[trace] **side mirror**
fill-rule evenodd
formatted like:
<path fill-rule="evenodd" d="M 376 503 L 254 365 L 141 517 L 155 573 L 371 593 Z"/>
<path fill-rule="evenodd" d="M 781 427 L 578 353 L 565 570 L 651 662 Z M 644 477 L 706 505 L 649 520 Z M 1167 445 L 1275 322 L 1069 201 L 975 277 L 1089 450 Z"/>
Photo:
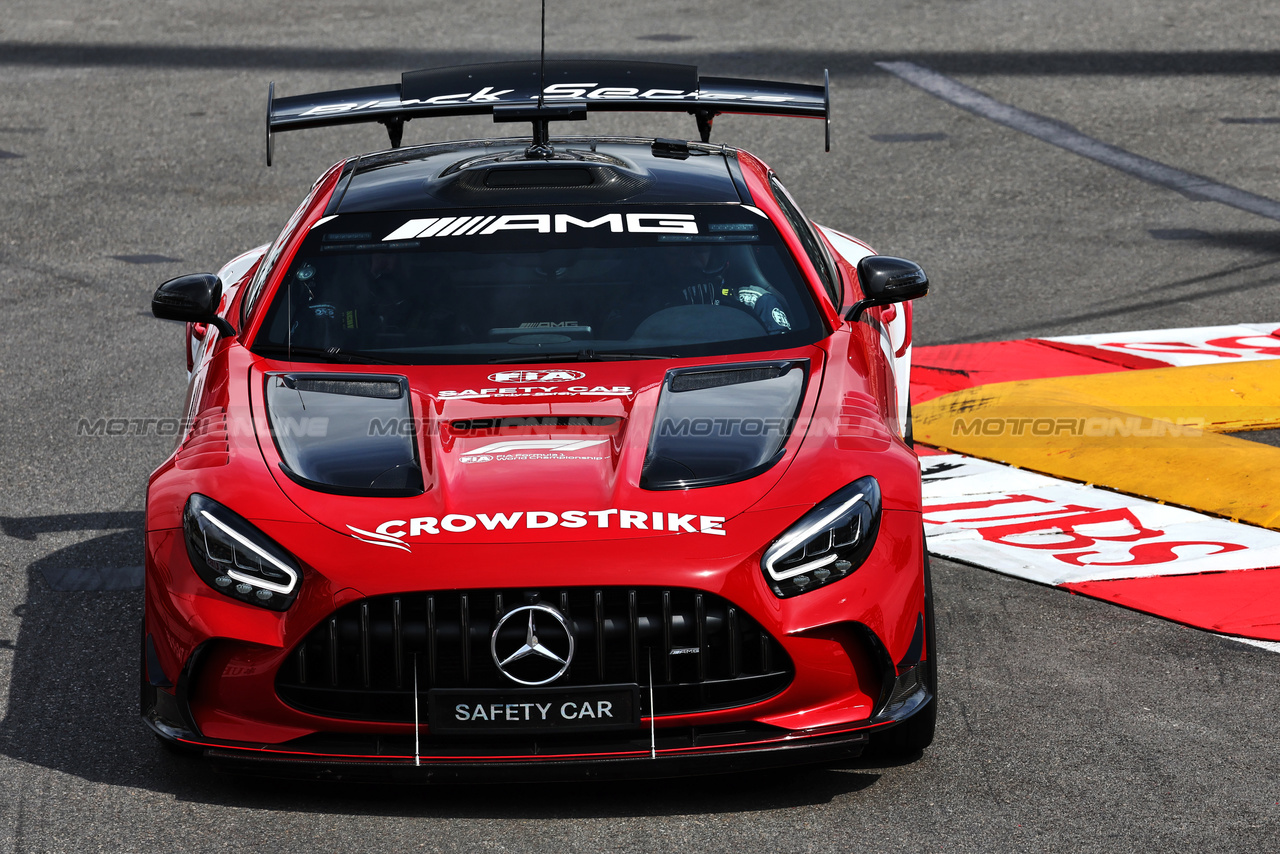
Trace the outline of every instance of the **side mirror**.
<path fill-rule="evenodd" d="M 912 261 L 890 256 L 866 256 L 857 264 L 857 274 L 865 297 L 853 305 L 846 314 L 846 320 L 855 321 L 866 308 L 903 302 L 925 296 L 929 289 L 929 280 L 921 267 Z"/>
<path fill-rule="evenodd" d="M 152 312 L 156 318 L 213 325 L 223 337 L 234 337 L 237 331 L 225 320 L 216 314 L 222 295 L 222 283 L 216 275 L 203 273 L 179 277 L 168 281 L 159 286 L 152 299 Z"/>

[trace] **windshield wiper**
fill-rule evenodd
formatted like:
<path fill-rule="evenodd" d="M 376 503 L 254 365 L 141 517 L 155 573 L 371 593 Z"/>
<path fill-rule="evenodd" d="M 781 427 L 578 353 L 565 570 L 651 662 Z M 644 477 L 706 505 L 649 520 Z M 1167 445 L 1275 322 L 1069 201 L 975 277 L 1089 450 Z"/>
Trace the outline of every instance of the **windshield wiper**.
<path fill-rule="evenodd" d="M 299 356 L 305 361 L 318 361 L 351 364 L 377 364 L 388 365 L 399 364 L 393 361 L 341 350 L 340 348 L 290 347 L 272 344 L 259 347 L 252 351 L 259 355 L 277 357 L 281 356 L 290 361 Z"/>
<path fill-rule="evenodd" d="M 563 352 L 557 353 L 529 354 L 522 356 L 489 360 L 488 364 L 509 364 L 543 362 L 560 362 L 614 361 L 675 359 L 680 357 L 674 354 L 659 354 L 612 352 L 598 353 L 593 350 L 588 349 L 570 353 Z"/>

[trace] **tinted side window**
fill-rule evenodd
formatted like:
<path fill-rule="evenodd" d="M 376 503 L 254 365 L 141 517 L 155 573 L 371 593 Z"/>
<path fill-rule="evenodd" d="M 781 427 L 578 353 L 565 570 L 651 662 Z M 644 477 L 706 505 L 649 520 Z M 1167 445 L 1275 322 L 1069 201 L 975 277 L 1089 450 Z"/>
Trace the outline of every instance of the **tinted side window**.
<path fill-rule="evenodd" d="M 266 282 L 270 272 L 278 258 L 292 229 L 296 224 L 299 214 L 305 210 L 306 202 L 296 210 L 294 216 L 280 233 L 261 263 L 255 277 L 251 282 L 242 301 L 240 323 L 242 327 L 248 324 L 248 320 Z"/>
<path fill-rule="evenodd" d="M 249 317 L 280 255 L 297 226 L 310 208 L 318 190 L 332 172 L 331 170 L 313 184 L 308 194 L 295 210 L 260 264 L 258 272 L 246 291 L 241 306 L 241 326 L 247 325 Z"/>
<path fill-rule="evenodd" d="M 817 236 L 808 220 L 776 177 L 771 175 L 770 182 L 774 196 L 800 240 L 833 304 L 840 307 L 839 285 L 835 267 L 821 239 Z"/>

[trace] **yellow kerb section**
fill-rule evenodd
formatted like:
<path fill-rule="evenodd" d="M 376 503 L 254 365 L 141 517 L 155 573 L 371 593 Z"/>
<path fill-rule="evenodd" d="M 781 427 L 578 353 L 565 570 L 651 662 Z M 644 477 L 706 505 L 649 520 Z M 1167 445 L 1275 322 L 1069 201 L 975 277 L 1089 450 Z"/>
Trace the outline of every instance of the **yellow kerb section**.
<path fill-rule="evenodd" d="M 914 407 L 914 433 L 916 441 L 975 456 L 1280 530 L 1280 448 L 1222 434 L 1247 430 L 1280 428 L 1280 359 L 1236 364 L 1153 369 L 993 384 L 951 393 Z"/>

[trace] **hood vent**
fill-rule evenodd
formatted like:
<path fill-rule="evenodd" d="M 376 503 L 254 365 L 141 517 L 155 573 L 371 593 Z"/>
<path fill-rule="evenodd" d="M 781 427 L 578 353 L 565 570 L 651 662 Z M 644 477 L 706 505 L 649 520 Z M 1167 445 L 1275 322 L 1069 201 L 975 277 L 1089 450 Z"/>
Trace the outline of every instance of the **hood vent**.
<path fill-rule="evenodd" d="M 283 376 L 282 380 L 287 387 L 300 391 L 328 394 L 336 394 L 379 399 L 398 400 L 403 396 L 400 382 L 380 380 L 358 380 L 315 378 L 302 378 Z"/>
<path fill-rule="evenodd" d="M 672 377 L 668 386 L 672 392 L 694 391 L 765 380 L 777 379 L 785 374 L 789 368 L 775 366 L 727 370 L 705 370 L 682 373 Z"/>
<path fill-rule="evenodd" d="M 778 462 L 785 453 L 785 445 L 795 425 L 804 393 L 808 361 L 798 360 L 787 362 L 677 369 L 668 372 L 659 401 L 641 479 L 642 489 L 669 490 L 723 485 L 758 476 Z"/>
<path fill-rule="evenodd" d="M 424 487 L 406 378 L 388 376 L 276 374 L 266 378 L 266 399 L 272 434 L 285 474 L 302 486 L 321 492 L 348 495 L 400 497 L 422 494 Z"/>

